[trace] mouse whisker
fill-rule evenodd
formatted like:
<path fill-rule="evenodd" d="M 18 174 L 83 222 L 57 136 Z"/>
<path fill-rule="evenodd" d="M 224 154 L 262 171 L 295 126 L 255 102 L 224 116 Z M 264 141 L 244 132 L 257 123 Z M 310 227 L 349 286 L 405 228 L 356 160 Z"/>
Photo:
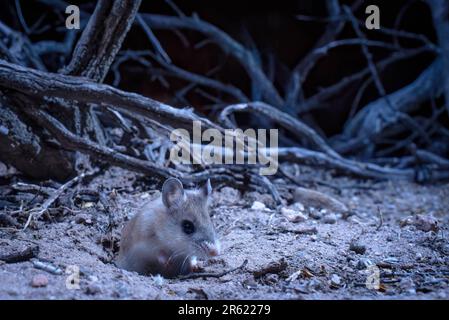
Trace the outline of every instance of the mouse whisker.
<path fill-rule="evenodd" d="M 190 254 L 188 254 L 183 261 L 182 266 L 181 264 L 180 271 L 182 272 L 183 269 L 185 264 L 192 255 Z"/>
<path fill-rule="evenodd" d="M 170 264 L 171 260 L 183 254 L 184 254 L 185 250 L 183 249 L 178 249 L 180 250 L 176 250 L 170 255 L 165 264 L 166 266 Z"/>

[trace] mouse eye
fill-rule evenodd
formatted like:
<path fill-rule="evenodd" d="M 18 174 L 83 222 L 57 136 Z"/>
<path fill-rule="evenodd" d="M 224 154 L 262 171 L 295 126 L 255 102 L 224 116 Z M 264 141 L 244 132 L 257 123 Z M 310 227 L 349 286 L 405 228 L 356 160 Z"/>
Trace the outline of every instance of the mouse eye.
<path fill-rule="evenodd" d="M 188 220 L 184 220 L 182 221 L 182 225 L 183 231 L 187 234 L 191 234 L 195 232 L 195 228 L 194 223 Z"/>

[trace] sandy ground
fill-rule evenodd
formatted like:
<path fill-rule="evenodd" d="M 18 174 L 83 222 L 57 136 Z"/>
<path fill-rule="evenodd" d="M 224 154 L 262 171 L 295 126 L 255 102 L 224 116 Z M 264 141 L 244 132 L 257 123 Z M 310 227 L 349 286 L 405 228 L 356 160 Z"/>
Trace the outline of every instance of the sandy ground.
<path fill-rule="evenodd" d="M 325 186 L 310 187 L 336 198 L 347 205 L 352 213 L 348 215 L 304 207 L 303 214 L 309 219 L 295 223 L 289 222 L 282 214 L 271 209 L 271 197 L 253 192 L 242 195 L 238 190 L 225 187 L 214 192 L 211 208 L 212 218 L 222 242 L 223 252 L 219 257 L 204 263 L 204 271 L 218 273 L 240 266 L 246 258 L 248 262 L 245 267 L 218 278 L 203 278 L 183 280 L 143 276 L 119 269 L 113 263 L 118 247 L 121 227 L 144 202 L 158 195 L 156 188 L 150 181 L 129 172 L 114 168 L 85 185 L 78 186 L 78 190 L 99 190 L 100 185 L 108 196 L 108 209 L 96 197 L 76 196 L 72 207 L 64 206 L 62 198 L 57 209 L 50 211 L 50 215 L 34 223 L 24 232 L 0 228 L 0 256 L 19 251 L 31 246 L 39 246 L 38 259 L 16 263 L 0 263 L 0 299 L 449 299 L 449 244 L 447 239 L 449 212 L 449 184 L 426 186 L 405 182 L 365 182 L 344 178 L 336 178 L 324 173 L 306 172 L 302 176 L 333 184 L 332 188 Z M 424 232 L 412 224 L 403 226 L 404 219 L 419 215 L 438 219 L 439 232 Z M 285 206 L 297 209 L 282 181 L 278 181 L 287 202 Z M 255 200 L 267 204 L 267 209 L 250 209 Z M 71 282 L 77 267 L 80 271 L 79 288 Z M 54 268 L 51 272 L 39 269 L 38 262 Z M 313 230 L 309 234 L 300 231 Z"/>

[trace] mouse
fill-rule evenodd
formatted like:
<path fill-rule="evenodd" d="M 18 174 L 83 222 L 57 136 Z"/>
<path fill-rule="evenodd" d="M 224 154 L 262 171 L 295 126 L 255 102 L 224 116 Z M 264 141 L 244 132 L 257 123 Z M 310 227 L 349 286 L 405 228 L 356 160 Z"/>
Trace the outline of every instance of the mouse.
<path fill-rule="evenodd" d="M 122 230 L 119 253 L 116 263 L 118 267 L 130 271 L 134 271 L 144 275 L 160 275 L 167 278 L 171 278 L 181 275 L 186 275 L 198 269 L 198 259 L 207 259 L 220 254 L 220 242 L 217 237 L 209 212 L 209 205 L 212 188 L 210 180 L 198 189 L 185 190 L 181 181 L 176 178 L 168 178 L 163 184 L 160 196 L 144 205 L 126 224 Z"/>

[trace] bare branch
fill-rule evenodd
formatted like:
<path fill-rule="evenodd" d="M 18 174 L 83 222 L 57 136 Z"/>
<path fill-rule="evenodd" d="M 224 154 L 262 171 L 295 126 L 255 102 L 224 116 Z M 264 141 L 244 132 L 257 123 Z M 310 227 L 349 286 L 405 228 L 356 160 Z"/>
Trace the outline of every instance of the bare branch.
<path fill-rule="evenodd" d="M 109 0 L 99 0 L 95 9 L 74 51 L 72 59 L 68 66 L 63 70 L 63 74 L 84 76 L 100 82 L 104 79 L 115 57 L 119 50 L 124 39 L 134 20 L 141 2 L 141 0 L 119 0 L 115 1 Z"/>
<path fill-rule="evenodd" d="M 141 14 L 150 27 L 157 29 L 172 29 L 181 28 L 194 30 L 204 34 L 214 40 L 225 52 L 229 52 L 245 69 L 251 78 L 261 90 L 266 101 L 276 106 L 281 106 L 284 102 L 271 81 L 267 77 L 264 73 L 261 67 L 257 62 L 251 52 L 220 29 L 211 24 L 201 20 L 196 17 L 176 17 L 152 14 Z"/>
<path fill-rule="evenodd" d="M 107 85 L 94 83 L 82 78 L 43 72 L 23 67 L 0 60 L 0 85 L 6 88 L 13 89 L 25 94 L 39 98 L 45 97 L 66 99 L 81 102 L 98 104 L 100 108 L 104 108 L 106 104 L 117 111 L 126 112 L 133 112 L 157 121 L 163 124 L 192 129 L 192 121 L 201 121 L 204 127 L 212 127 L 220 129 L 218 126 L 206 119 L 196 115 L 189 109 L 177 109 L 149 98 L 133 93 L 125 92 Z"/>
<path fill-rule="evenodd" d="M 354 118 L 349 120 L 342 135 L 351 139 L 336 147 L 339 152 L 344 153 L 348 150 L 355 150 L 369 143 L 374 136 L 382 132 L 386 127 L 398 122 L 400 118 L 401 113 L 409 113 L 418 108 L 421 103 L 429 99 L 442 93 L 442 78 L 443 76 L 441 59 L 436 59 L 415 81 L 395 92 L 389 94 L 389 99 L 393 108 L 389 108 L 385 103 L 385 99 L 381 98 L 370 103 L 357 113 Z"/>
<path fill-rule="evenodd" d="M 440 46 L 442 50 L 441 55 L 443 62 L 442 66 L 444 69 L 443 74 L 445 75 L 444 82 L 444 92 L 446 103 L 446 108 L 449 115 L 449 3 L 444 0 L 427 0 L 432 12 L 433 19 Z"/>
<path fill-rule="evenodd" d="M 317 148 L 325 153 L 338 158 L 339 156 L 335 151 L 331 149 L 323 139 L 311 128 L 302 122 L 281 111 L 280 111 L 273 107 L 262 102 L 250 102 L 250 103 L 231 105 L 222 110 L 219 117 L 220 122 L 226 127 L 230 128 L 235 127 L 229 119 L 230 115 L 236 112 L 254 112 L 261 114 L 274 121 L 279 123 L 282 126 L 293 133 L 299 138 L 304 138 L 316 146 Z"/>

